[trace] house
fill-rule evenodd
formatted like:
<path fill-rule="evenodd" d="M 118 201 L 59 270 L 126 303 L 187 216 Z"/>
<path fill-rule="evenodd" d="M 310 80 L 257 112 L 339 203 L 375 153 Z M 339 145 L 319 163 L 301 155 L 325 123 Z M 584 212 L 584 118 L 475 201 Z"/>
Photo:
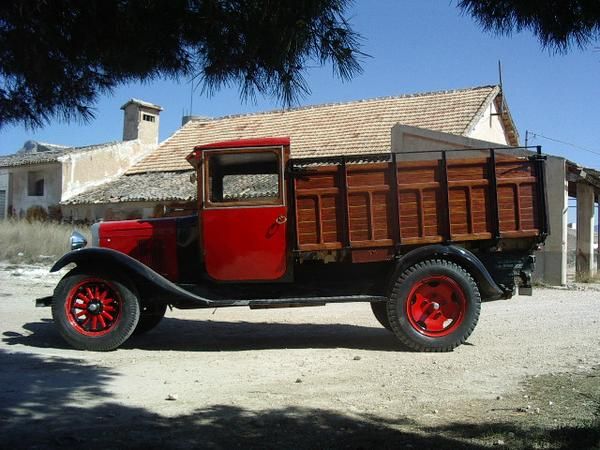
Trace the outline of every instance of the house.
<path fill-rule="evenodd" d="M 291 157 L 298 158 L 351 154 L 397 152 L 462 147 L 477 148 L 483 146 L 518 145 L 518 134 L 499 86 L 483 86 L 464 89 L 380 98 L 333 104 L 318 105 L 285 110 L 212 118 L 192 118 L 147 156 L 132 166 L 122 176 L 62 201 L 63 213 L 78 220 L 90 220 L 152 216 L 183 213 L 194 209 L 196 189 L 190 178 L 193 169 L 184 158 L 194 146 L 232 139 L 287 136 L 291 138 Z"/>
<path fill-rule="evenodd" d="M 157 145 L 157 131 L 146 134 L 158 120 L 159 107 L 134 100 L 123 106 L 126 116 L 130 110 L 132 121 L 124 120 L 124 136 L 151 141 L 149 151 L 139 151 L 124 164 L 90 180 L 80 173 L 70 175 L 69 160 L 78 159 L 72 165 L 83 165 L 81 160 L 98 150 L 73 149 L 55 150 L 64 154 L 55 160 L 61 163 L 61 194 L 52 198 L 53 204 L 59 197 L 63 216 L 88 221 L 152 217 L 190 213 L 195 209 L 196 187 L 191 177 L 193 171 L 184 158 L 195 146 L 223 140 L 265 137 L 290 137 L 292 157 L 299 158 L 333 155 L 397 152 L 404 158 L 412 158 L 408 152 L 457 148 L 483 148 L 519 145 L 519 137 L 500 86 L 481 86 L 464 89 L 397 96 L 217 118 L 196 117 L 185 120 L 181 128 L 165 141 Z M 548 218 L 551 233 L 546 240 L 543 252 L 538 253 L 537 276 L 550 284 L 565 284 L 567 279 L 567 214 L 569 196 L 577 199 L 576 271 L 585 276 L 595 273 L 594 254 L 594 208 L 600 193 L 600 172 L 560 157 L 548 156 L 546 163 Z M 39 152 L 34 164 L 21 154 L 18 165 L 28 176 L 18 184 L 31 203 L 31 195 L 54 186 L 49 180 L 41 182 L 34 172 L 50 162 Z M 8 208 L 12 197 L 7 194 L 16 183 L 6 178 L 7 162 L 0 158 L 0 207 Z M 93 164 L 85 167 L 93 173 L 98 168 Z"/>
<path fill-rule="evenodd" d="M 157 146 L 158 139 L 160 106 L 132 98 L 122 106 L 124 112 L 123 141 L 92 145 L 81 147 L 68 147 L 32 141 L 27 141 L 21 150 L 11 155 L 0 157 L 0 219 L 12 216 L 24 217 L 31 208 L 42 209 L 51 216 L 57 218 L 61 215 L 60 204 L 96 185 L 100 185 L 120 176 Z"/>

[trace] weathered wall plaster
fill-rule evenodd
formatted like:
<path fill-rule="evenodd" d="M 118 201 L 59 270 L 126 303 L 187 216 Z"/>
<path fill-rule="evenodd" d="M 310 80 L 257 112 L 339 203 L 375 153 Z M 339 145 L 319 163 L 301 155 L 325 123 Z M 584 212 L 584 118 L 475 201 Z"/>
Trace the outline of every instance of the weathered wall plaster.
<path fill-rule="evenodd" d="M 478 121 L 467 134 L 471 138 L 492 142 L 504 145 L 510 145 L 507 139 L 505 130 L 497 109 L 495 102 L 491 102 L 490 107 L 486 109 Z"/>
<path fill-rule="evenodd" d="M 15 167 L 9 169 L 11 174 L 10 181 L 10 192 L 8 206 L 12 207 L 14 212 L 18 216 L 24 216 L 28 208 L 35 206 L 40 206 L 46 209 L 50 206 L 58 205 L 61 199 L 61 188 L 62 184 L 60 163 L 49 163 Z M 44 179 L 44 191 L 42 196 L 29 195 L 28 178 L 30 172 L 34 172 Z"/>
<path fill-rule="evenodd" d="M 151 144 L 145 144 L 138 140 L 110 144 L 92 150 L 67 154 L 59 159 L 62 164 L 63 170 L 62 195 L 61 201 L 64 201 L 86 190 L 114 179 L 121 175 L 134 164 L 157 147 Z"/>

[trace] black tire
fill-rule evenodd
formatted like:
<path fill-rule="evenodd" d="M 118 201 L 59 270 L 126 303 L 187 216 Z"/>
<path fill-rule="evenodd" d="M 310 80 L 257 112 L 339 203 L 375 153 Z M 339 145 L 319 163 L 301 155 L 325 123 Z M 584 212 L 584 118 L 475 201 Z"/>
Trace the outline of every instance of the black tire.
<path fill-rule="evenodd" d="M 110 274 L 93 271 L 81 271 L 74 269 L 62 278 L 55 289 L 52 304 L 52 315 L 60 333 L 65 340 L 76 349 L 94 351 L 110 351 L 116 349 L 128 339 L 134 331 L 138 323 L 140 315 L 140 307 L 137 294 L 132 284 L 126 279 L 122 277 L 118 278 Z"/>
<path fill-rule="evenodd" d="M 155 328 L 160 322 L 166 313 L 167 305 L 159 303 L 142 303 L 140 318 L 136 327 L 132 335 L 141 335 Z"/>
<path fill-rule="evenodd" d="M 383 302 L 371 302 L 370 304 L 373 313 L 378 322 L 385 328 L 393 333 L 393 330 L 389 321 L 387 309 L 387 304 Z"/>
<path fill-rule="evenodd" d="M 469 273 L 457 264 L 444 260 L 426 260 L 409 268 L 400 275 L 393 286 L 387 306 L 389 322 L 397 338 L 410 349 L 427 352 L 447 352 L 464 343 L 473 331 L 478 321 L 481 307 L 481 298 L 477 285 Z"/>

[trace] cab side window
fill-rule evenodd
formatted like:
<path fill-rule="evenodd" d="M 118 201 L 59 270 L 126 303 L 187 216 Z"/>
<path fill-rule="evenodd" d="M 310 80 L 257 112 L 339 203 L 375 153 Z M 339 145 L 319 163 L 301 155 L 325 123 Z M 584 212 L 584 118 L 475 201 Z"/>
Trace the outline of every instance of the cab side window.
<path fill-rule="evenodd" d="M 207 154 L 207 160 L 206 194 L 207 206 L 234 206 L 270 204 L 282 204 L 281 161 L 280 152 L 275 150 L 253 151 L 241 152 L 232 151 L 212 152 Z"/>

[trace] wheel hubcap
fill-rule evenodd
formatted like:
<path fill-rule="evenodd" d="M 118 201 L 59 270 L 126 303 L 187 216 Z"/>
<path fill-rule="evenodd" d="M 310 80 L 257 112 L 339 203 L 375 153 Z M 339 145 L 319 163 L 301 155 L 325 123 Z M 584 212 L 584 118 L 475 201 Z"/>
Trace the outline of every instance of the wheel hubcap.
<path fill-rule="evenodd" d="M 117 290 L 109 283 L 103 280 L 95 279 L 87 279 L 73 287 L 69 292 L 65 306 L 68 320 L 72 327 L 81 334 L 88 336 L 100 336 L 106 334 L 112 330 L 119 321 L 121 314 L 121 307 L 122 303 Z"/>
<path fill-rule="evenodd" d="M 466 312 L 467 301 L 463 290 L 455 280 L 447 276 L 429 276 L 414 284 L 408 295 L 406 303 L 406 315 L 411 326 L 420 333 L 432 337 L 439 337 L 447 335 L 454 331 L 461 323 Z"/>

